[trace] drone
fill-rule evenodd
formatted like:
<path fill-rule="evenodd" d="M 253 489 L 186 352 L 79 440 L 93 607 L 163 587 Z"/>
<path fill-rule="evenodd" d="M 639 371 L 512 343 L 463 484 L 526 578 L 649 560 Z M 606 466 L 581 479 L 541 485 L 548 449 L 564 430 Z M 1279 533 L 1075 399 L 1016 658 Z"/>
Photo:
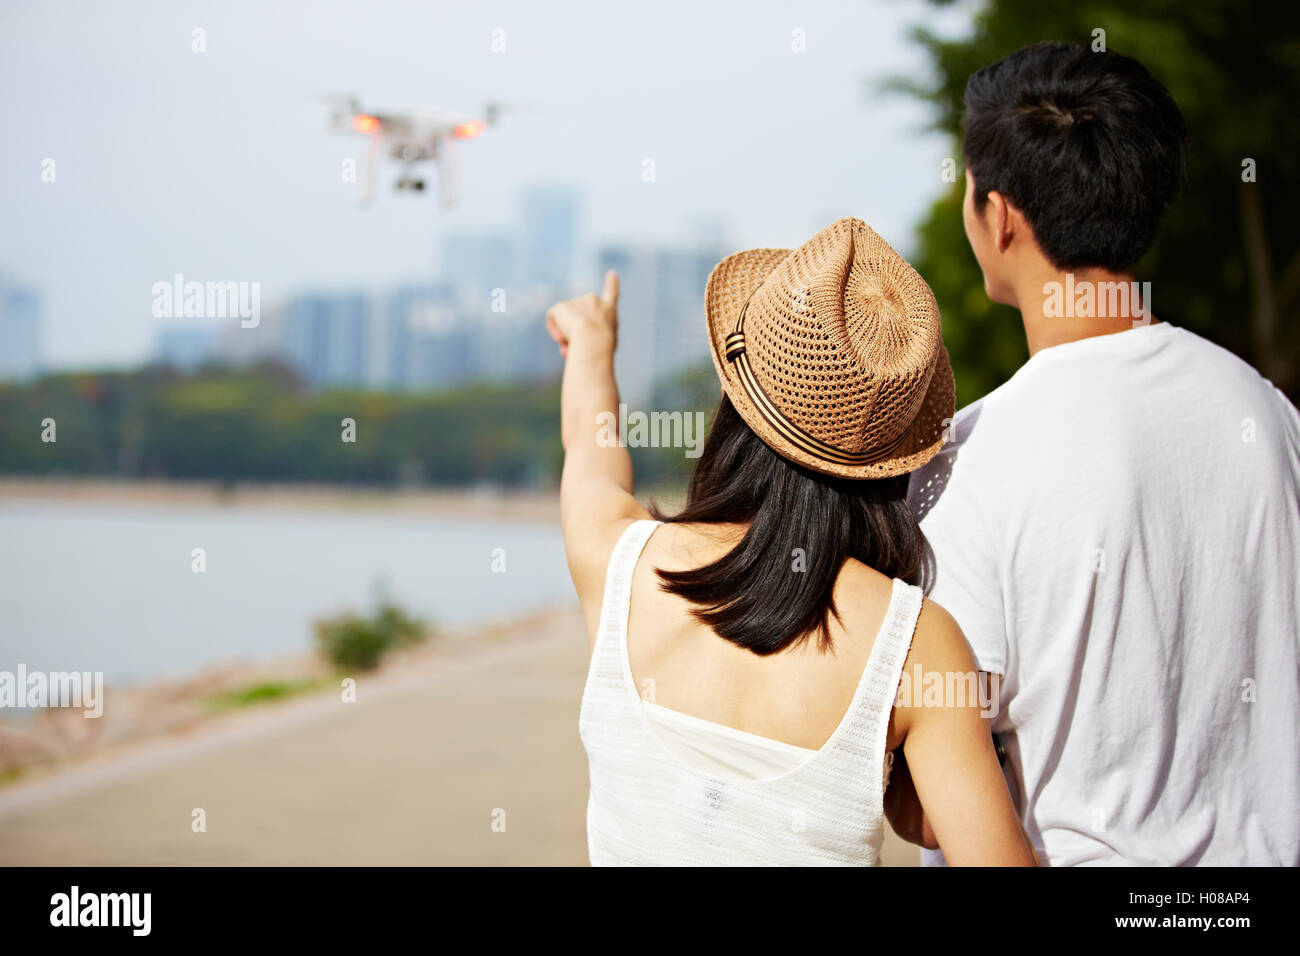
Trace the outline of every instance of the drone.
<path fill-rule="evenodd" d="M 365 112 L 356 96 L 333 96 L 330 123 L 333 132 L 367 135 L 370 143 L 361 173 L 357 179 L 357 199 L 363 206 L 372 199 L 381 153 L 386 151 L 388 158 L 404 164 L 393 188 L 402 192 L 421 193 L 426 189 L 425 163 L 438 166 L 438 187 L 439 205 L 445 209 L 455 206 L 459 198 L 459 143 L 476 139 L 497 123 L 501 110 L 500 104 L 488 102 L 477 116 L 456 116 L 416 112 L 394 113 Z"/>

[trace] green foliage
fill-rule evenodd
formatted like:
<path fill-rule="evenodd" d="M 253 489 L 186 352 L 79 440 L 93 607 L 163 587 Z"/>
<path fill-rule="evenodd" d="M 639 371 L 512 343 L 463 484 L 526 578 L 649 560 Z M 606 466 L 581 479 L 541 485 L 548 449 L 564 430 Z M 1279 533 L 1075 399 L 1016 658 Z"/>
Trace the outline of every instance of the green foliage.
<path fill-rule="evenodd" d="M 51 375 L 23 386 L 0 386 L 0 472 L 47 475 L 108 475 L 131 478 L 325 482 L 391 486 L 407 480 L 437 485 L 495 484 L 508 487 L 535 486 L 555 481 L 560 462 L 558 386 L 553 385 L 479 385 L 441 393 L 405 395 L 343 390 L 315 394 L 304 391 L 281 368 L 265 367 L 239 371 L 211 368 L 186 378 L 166 370 Z M 56 420 L 57 442 L 41 442 L 41 420 Z M 356 443 L 343 442 L 341 421 L 347 417 L 356 421 Z"/>
<path fill-rule="evenodd" d="M 967 242 L 962 225 L 962 188 L 959 184 L 950 195 L 938 201 L 918 230 L 919 254 L 913 257 L 913 265 L 930 284 L 940 308 L 943 325 L 943 337 L 953 363 L 958 408 L 983 396 L 1006 380 L 1028 357 L 1026 342 L 1018 311 L 995 304 L 985 295 L 982 275 Z"/>
<path fill-rule="evenodd" d="M 288 681 L 267 681 L 254 683 L 245 687 L 212 695 L 207 699 L 206 704 L 209 711 L 215 713 L 231 710 L 272 700 L 284 699 L 314 690 L 325 686 L 327 682 L 319 679 L 304 679 Z"/>
<path fill-rule="evenodd" d="M 410 616 L 398 606 L 389 602 L 383 602 L 372 617 L 374 628 L 386 636 L 392 647 L 399 647 L 421 642 L 427 637 L 428 629 L 424 622 Z"/>
<path fill-rule="evenodd" d="M 935 108 L 937 126 L 954 137 L 953 156 L 958 156 L 962 94 L 970 73 L 1026 45 L 1043 40 L 1092 43 L 1094 29 L 1105 29 L 1107 49 L 1137 58 L 1170 89 L 1186 117 L 1191 137 L 1187 182 L 1164 218 L 1157 243 L 1139 266 L 1137 279 L 1151 282 L 1155 315 L 1197 332 L 1244 357 L 1295 400 L 1300 398 L 1300 128 L 1293 115 L 1300 98 L 1300 6 L 1253 0 L 1088 0 L 1067 4 L 1045 4 L 1037 0 L 988 0 L 976 15 L 970 35 L 948 40 L 922 27 L 914 33 L 934 64 L 934 83 L 894 83 L 928 100 Z M 912 262 L 935 288 L 958 383 L 959 405 L 976 399 L 1009 376 L 1026 356 L 1014 312 L 991 305 L 983 294 L 981 275 L 963 236 L 960 185 L 937 201 L 919 228 L 920 253 Z M 1257 183 L 1242 182 L 1242 164 L 1248 157 L 1256 161 Z"/>
<path fill-rule="evenodd" d="M 0 384 L 0 473 L 51 476 L 105 476 L 146 479 L 340 483 L 374 486 L 413 484 L 456 486 L 487 484 L 510 488 L 555 486 L 561 465 L 558 385 L 475 385 L 438 393 L 398 394 L 349 390 L 308 393 L 281 367 L 267 366 L 245 370 L 210 367 L 186 377 L 165 369 L 52 375 L 21 386 Z M 709 366 L 664 381 L 654 396 L 651 408 L 711 413 L 718 396 L 716 376 Z M 693 463 L 680 448 L 632 449 L 638 482 L 646 487 L 676 486 L 688 478 Z M 43 443 L 41 421 L 54 418 L 58 441 Z M 342 441 L 343 419 L 356 421 L 356 442 Z"/>
<path fill-rule="evenodd" d="M 372 615 L 347 613 L 315 622 L 314 629 L 318 648 L 323 656 L 341 673 L 370 670 L 378 666 L 385 652 L 425 640 L 429 634 L 427 625 L 388 602 L 384 602 Z"/>

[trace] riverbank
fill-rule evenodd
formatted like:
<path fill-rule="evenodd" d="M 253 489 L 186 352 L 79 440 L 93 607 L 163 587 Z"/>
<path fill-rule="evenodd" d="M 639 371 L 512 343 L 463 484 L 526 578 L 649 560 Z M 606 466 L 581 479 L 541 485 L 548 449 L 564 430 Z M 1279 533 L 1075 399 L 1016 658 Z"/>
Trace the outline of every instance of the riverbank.
<path fill-rule="evenodd" d="M 0 787 L 48 777 L 87 761 L 110 761 L 132 749 L 165 738 L 180 739 L 259 710 L 270 710 L 292 698 L 337 695 L 341 678 L 316 652 L 303 652 L 260 662 L 236 660 L 206 665 L 181 678 L 146 680 L 122 687 L 111 683 L 106 690 L 102 716 L 88 719 L 80 708 L 48 708 L 33 712 L 0 713 Z M 572 610 L 565 608 L 469 627 L 434 632 L 426 641 L 389 653 L 374 671 L 351 676 L 366 683 L 386 680 L 393 675 L 446 667 L 522 636 L 547 632 L 557 618 L 567 620 Z"/>
<path fill-rule="evenodd" d="M 392 489 L 330 485 L 237 483 L 232 485 L 203 481 L 169 481 L 115 480 L 99 478 L 26 478 L 9 476 L 0 478 L 0 500 L 67 501 L 109 503 L 137 506 L 215 505 L 280 510 L 287 508 L 370 511 L 377 510 L 442 517 L 507 519 L 559 525 L 559 502 L 557 492 L 508 490 L 487 486 L 475 489 Z"/>

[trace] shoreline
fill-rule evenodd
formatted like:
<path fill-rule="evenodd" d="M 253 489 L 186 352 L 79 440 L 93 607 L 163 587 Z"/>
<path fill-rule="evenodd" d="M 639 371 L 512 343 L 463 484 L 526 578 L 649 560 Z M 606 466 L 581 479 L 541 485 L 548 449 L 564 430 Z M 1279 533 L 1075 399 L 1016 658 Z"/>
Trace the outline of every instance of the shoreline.
<path fill-rule="evenodd" d="M 274 509 L 389 511 L 400 513 L 465 518 L 506 519 L 558 525 L 560 513 L 558 491 L 511 490 L 493 487 L 388 489 L 379 487 L 308 484 L 233 483 L 228 485 L 218 481 L 186 481 L 64 477 L 52 478 L 0 476 L 0 501 L 83 502 L 145 506 L 204 505 L 211 506 Z"/>
<path fill-rule="evenodd" d="M 276 720 L 279 713 L 312 706 L 312 702 L 338 695 L 337 682 L 347 675 L 335 672 L 316 652 L 305 651 L 261 661 L 233 660 L 215 661 L 178 676 L 151 678 L 124 684 L 105 697 L 103 715 L 87 719 L 80 708 L 47 708 L 8 716 L 0 710 L 0 794 L 107 762 L 115 762 L 168 741 L 174 743 L 215 733 L 227 725 Z M 384 686 L 407 677 L 465 665 L 478 657 L 529 646 L 537 635 L 549 633 L 575 616 L 576 608 L 555 606 L 435 633 L 419 645 L 390 652 L 375 669 L 356 673 L 356 680 Z M 224 696 L 271 684 L 302 686 L 281 696 L 221 708 L 216 702 Z"/>
<path fill-rule="evenodd" d="M 88 761 L 113 760 L 115 756 L 166 737 L 186 736 L 239 714 L 246 720 L 320 695 L 319 683 L 335 676 L 313 649 L 306 648 L 259 659 L 223 655 L 183 669 L 112 682 L 103 716 L 87 720 L 78 709 L 49 708 L 36 711 L 0 711 L 0 792 Z M 486 488 L 391 489 L 318 485 L 223 484 L 211 481 L 174 482 L 83 478 L 37 478 L 0 476 L 0 507 L 92 505 L 111 510 L 202 508 L 256 512 L 329 512 L 358 515 L 404 515 L 452 519 L 462 522 L 503 521 L 559 527 L 559 494 Z M 424 644 L 390 653 L 366 680 L 485 652 L 542 629 L 577 605 L 560 601 L 441 628 Z M 219 712 L 212 706 L 215 698 L 271 684 L 281 685 L 280 697 Z"/>

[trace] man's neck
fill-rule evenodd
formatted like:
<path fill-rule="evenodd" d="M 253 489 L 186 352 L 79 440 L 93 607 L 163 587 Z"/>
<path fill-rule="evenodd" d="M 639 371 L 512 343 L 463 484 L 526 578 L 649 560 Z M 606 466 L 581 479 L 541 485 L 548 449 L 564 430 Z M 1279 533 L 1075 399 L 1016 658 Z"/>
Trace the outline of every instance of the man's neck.
<path fill-rule="evenodd" d="M 1158 321 L 1152 316 L 1149 283 L 1135 283 L 1133 276 L 1096 268 L 1066 271 L 1044 268 L 1033 272 L 1015 285 L 1016 304 L 1020 309 L 1031 356 L 1043 349 L 1082 339 L 1125 331 Z"/>

